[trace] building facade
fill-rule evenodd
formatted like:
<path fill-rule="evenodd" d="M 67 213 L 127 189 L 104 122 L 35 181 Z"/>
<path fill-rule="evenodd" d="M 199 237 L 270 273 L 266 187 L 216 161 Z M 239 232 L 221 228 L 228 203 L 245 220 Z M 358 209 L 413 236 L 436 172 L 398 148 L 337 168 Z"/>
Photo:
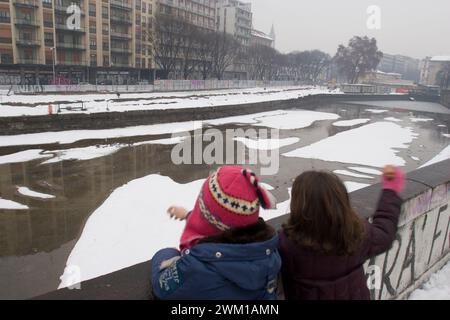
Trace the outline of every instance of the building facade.
<path fill-rule="evenodd" d="M 134 83 L 152 80 L 154 66 L 152 40 L 154 0 L 25 0 L 0 0 L 0 83 L 5 84 L 13 83 L 18 84 L 78 83 L 82 82 L 118 84 Z"/>
<path fill-rule="evenodd" d="M 273 48 L 274 46 L 274 39 L 270 36 L 263 32 L 255 29 L 252 29 L 251 36 L 250 45 L 260 45 L 269 47 Z"/>
<path fill-rule="evenodd" d="M 236 0 L 217 0 L 217 18 L 216 16 L 217 31 L 227 33 L 233 35 L 243 45 L 250 45 L 252 30 L 252 18 L 251 3 L 247 3 Z"/>
<path fill-rule="evenodd" d="M 397 73 L 401 74 L 403 79 L 413 81 L 418 83 L 420 79 L 420 67 L 419 69 L 420 60 L 405 56 L 401 55 L 384 54 L 382 59 L 378 67 L 379 70 L 388 73 Z"/>
<path fill-rule="evenodd" d="M 435 86 L 439 85 L 438 80 L 438 75 L 439 71 L 443 69 L 446 64 L 450 64 L 450 56 L 435 56 L 433 57 L 428 57 L 423 60 L 420 65 L 420 84 L 428 86 Z"/>
<path fill-rule="evenodd" d="M 164 14 L 169 14 L 181 18 L 190 23 L 198 27 L 214 31 L 216 27 L 215 20 L 216 0 L 156 0 L 157 4 L 157 11 Z"/>

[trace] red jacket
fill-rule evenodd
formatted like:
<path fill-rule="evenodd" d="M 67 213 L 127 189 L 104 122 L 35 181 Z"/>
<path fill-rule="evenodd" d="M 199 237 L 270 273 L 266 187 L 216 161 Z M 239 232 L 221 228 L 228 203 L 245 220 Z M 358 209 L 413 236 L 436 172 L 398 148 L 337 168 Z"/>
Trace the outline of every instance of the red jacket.
<path fill-rule="evenodd" d="M 396 235 L 399 216 L 401 210 L 402 200 L 393 190 L 383 190 L 372 224 L 365 220 L 366 236 L 359 250 L 353 256 L 345 256 L 327 255 L 319 250 L 305 248 L 295 244 L 286 237 L 283 231 L 280 231 L 280 240 L 279 249 L 282 260 L 282 276 L 284 291 L 286 299 L 317 300 L 370 300 L 370 293 L 367 287 L 363 265 L 367 259 L 385 252 L 391 247 Z"/>

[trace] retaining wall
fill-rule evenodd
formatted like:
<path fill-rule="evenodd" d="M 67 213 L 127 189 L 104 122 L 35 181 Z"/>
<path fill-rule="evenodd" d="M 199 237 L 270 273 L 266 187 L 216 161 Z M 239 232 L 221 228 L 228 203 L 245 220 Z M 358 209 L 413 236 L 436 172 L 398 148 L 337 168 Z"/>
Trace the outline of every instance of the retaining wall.
<path fill-rule="evenodd" d="M 324 103 L 344 101 L 379 100 L 408 100 L 408 96 L 398 95 L 363 95 L 365 96 L 351 95 L 322 94 L 318 95 L 312 95 L 296 99 L 273 101 L 234 105 L 197 108 L 170 109 L 164 110 L 152 110 L 117 112 L 107 112 L 87 114 L 81 113 L 44 115 L 38 116 L 0 117 L 0 135 L 10 135 L 41 132 L 46 131 L 78 130 L 83 129 L 108 129 L 122 127 L 186 121 L 195 120 L 203 120 L 262 112 L 282 109 L 286 109 L 300 107 L 307 109 L 313 109 L 319 104 Z"/>
<path fill-rule="evenodd" d="M 423 284 L 431 274 L 443 266 L 450 258 L 450 211 L 449 207 L 450 197 L 450 159 L 446 161 L 409 173 L 407 177 L 407 186 L 402 195 L 404 200 L 397 237 L 391 249 L 387 252 L 367 262 L 366 269 L 369 280 L 375 279 L 374 275 L 378 272 L 381 280 L 377 285 L 376 281 L 370 281 L 372 299 L 405 299 L 411 291 Z M 63 289 L 35 298 L 39 299 L 153 299 L 150 283 L 151 261 L 149 261 L 132 267 L 82 283 L 80 290 L 73 290 Z M 381 188 L 380 183 L 351 193 L 352 204 L 356 211 L 365 218 L 369 218 L 375 211 Z M 285 216 L 269 221 L 271 225 L 278 229 L 288 216 Z"/>

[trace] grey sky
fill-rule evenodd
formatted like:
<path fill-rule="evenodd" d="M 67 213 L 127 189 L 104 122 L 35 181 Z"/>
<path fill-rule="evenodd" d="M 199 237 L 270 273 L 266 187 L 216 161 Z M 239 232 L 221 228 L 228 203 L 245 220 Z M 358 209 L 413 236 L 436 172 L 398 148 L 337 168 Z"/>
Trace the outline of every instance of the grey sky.
<path fill-rule="evenodd" d="M 395 54 L 403 54 L 418 58 L 433 55 L 450 55 L 450 0 L 312 0 L 247 0 L 252 3 L 254 17 L 253 23 L 255 28 L 268 33 L 274 22 L 277 38 L 277 49 L 283 52 L 296 50 L 319 49 L 331 54 L 335 54 L 338 44 L 345 43 L 354 35 L 366 35 L 377 38 L 379 47 L 383 52 Z M 381 9 L 381 30 L 369 30 L 366 25 L 368 17 L 366 10 L 371 5 L 378 5 Z"/>

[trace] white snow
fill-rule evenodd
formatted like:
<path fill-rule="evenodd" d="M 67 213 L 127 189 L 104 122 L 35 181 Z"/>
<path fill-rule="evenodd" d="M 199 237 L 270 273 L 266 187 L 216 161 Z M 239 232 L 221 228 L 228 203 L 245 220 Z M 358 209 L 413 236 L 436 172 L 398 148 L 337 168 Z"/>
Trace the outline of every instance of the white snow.
<path fill-rule="evenodd" d="M 445 134 L 443 133 L 442 135 L 447 138 L 450 138 L 450 134 Z"/>
<path fill-rule="evenodd" d="M 81 269 L 81 281 L 87 280 L 131 266 L 151 259 L 158 250 L 168 247 L 178 247 L 181 234 L 185 223 L 169 219 L 166 210 L 172 205 L 179 205 L 188 209 L 192 209 L 204 180 L 199 180 L 185 184 L 180 184 L 167 177 L 158 175 L 150 175 L 132 181 L 114 191 L 104 203 L 92 213 L 87 222 L 78 241 L 67 260 L 65 272 L 61 278 L 60 288 L 70 285 L 70 271 L 74 265 Z"/>
<path fill-rule="evenodd" d="M 402 122 L 403 120 L 393 117 L 388 117 L 383 120 L 389 121 L 396 122 Z"/>
<path fill-rule="evenodd" d="M 411 128 L 404 128 L 392 122 L 379 122 L 370 124 L 351 130 L 339 133 L 334 136 L 330 137 L 308 146 L 283 154 L 283 156 L 316 159 L 346 163 L 351 163 L 375 167 L 382 167 L 387 164 L 391 164 L 401 166 L 405 165 L 405 160 L 397 155 L 398 151 L 397 148 L 406 149 L 416 136 Z"/>
<path fill-rule="evenodd" d="M 264 116 L 254 118 L 259 121 L 258 126 L 263 126 L 277 129 L 282 130 L 286 130 L 299 129 L 308 127 L 317 121 L 324 120 L 335 120 L 341 117 L 337 114 L 321 112 L 305 110 L 289 110 L 282 114 L 270 116 Z"/>
<path fill-rule="evenodd" d="M 376 113 L 374 114 L 379 114 L 383 113 L 388 112 L 388 110 L 376 109 L 366 109 L 367 112 Z"/>
<path fill-rule="evenodd" d="M 411 300 L 450 300 L 450 261 L 441 270 L 431 276 L 428 282 L 427 282 L 420 288 L 413 291 L 409 298 Z"/>
<path fill-rule="evenodd" d="M 333 123 L 334 126 L 343 127 L 349 127 L 361 124 L 364 124 L 370 121 L 370 119 L 353 119 L 355 120 L 350 120 L 340 121 Z"/>
<path fill-rule="evenodd" d="M 299 142 L 300 140 L 299 138 L 295 137 L 280 139 L 262 139 L 254 140 L 249 138 L 243 137 L 237 137 L 233 140 L 243 143 L 246 147 L 250 149 L 263 150 L 275 150 Z"/>
<path fill-rule="evenodd" d="M 102 139 L 126 137 L 145 135 L 152 135 L 173 134 L 195 130 L 203 122 L 197 121 L 180 122 L 159 124 L 100 130 L 75 130 L 55 132 L 47 132 L 6 136 L 0 136 L 0 146 L 31 145 L 47 144 L 54 143 L 67 144 L 89 139 Z M 274 111 L 241 116 L 223 118 L 205 121 L 205 124 L 219 125 L 229 123 L 246 123 L 275 128 L 284 129 L 293 129 L 302 128 L 310 126 L 313 122 L 321 120 L 333 120 L 340 117 L 335 114 L 302 110 L 282 111 Z"/>
<path fill-rule="evenodd" d="M 346 186 L 348 193 L 350 193 L 363 188 L 370 186 L 370 184 L 359 183 L 350 181 L 344 181 L 344 185 Z"/>
<path fill-rule="evenodd" d="M 109 145 L 93 146 L 79 148 L 75 148 L 63 150 L 51 151 L 47 151 L 46 154 L 51 154 L 55 155 L 55 157 L 44 162 L 41 164 L 48 164 L 62 161 L 73 160 L 89 160 L 113 154 L 125 146 L 126 145 L 120 144 L 113 145 Z"/>
<path fill-rule="evenodd" d="M 182 122 L 150 125 L 130 127 L 110 129 L 94 130 L 75 130 L 55 132 L 45 132 L 39 133 L 4 136 L 0 136 L 0 147 L 6 146 L 25 145 L 34 145 L 55 143 L 68 144 L 83 140 L 92 139 L 102 139 L 128 137 L 143 135 L 158 135 L 170 133 L 175 133 L 189 131 L 194 129 L 195 121 L 189 121 L 187 122 Z"/>
<path fill-rule="evenodd" d="M 36 198 L 48 199 L 55 198 L 55 197 L 56 196 L 43 193 L 37 192 L 32 190 L 27 187 L 19 187 L 17 191 L 23 195 Z"/>
<path fill-rule="evenodd" d="M 260 185 L 264 187 L 266 190 L 270 191 L 274 190 L 274 187 L 266 183 L 262 182 L 260 182 Z"/>
<path fill-rule="evenodd" d="M 67 106 L 80 107 L 83 100 L 86 111 L 67 110 L 62 109 L 61 113 L 78 113 L 121 112 L 137 110 L 159 110 L 208 107 L 254 103 L 266 101 L 273 101 L 293 99 L 306 96 L 326 93 L 331 94 L 339 94 L 342 92 L 336 91 L 330 91 L 323 87 L 316 87 L 299 86 L 295 87 L 261 88 L 240 89 L 226 90 L 216 90 L 197 92 L 190 91 L 186 92 L 144 93 L 122 94 L 119 100 L 115 94 L 109 94 L 57 95 L 52 94 L 46 95 L 15 95 L 4 97 L 1 112 L 2 117 L 30 115 L 28 116 L 46 115 L 48 112 L 48 104 L 57 101 L 68 101 L 68 104 L 61 105 L 63 108 Z M 31 107 L 7 105 L 17 103 L 40 103 L 35 107 Z M 132 99 L 132 101 L 123 101 Z M 58 107 L 54 105 L 55 110 Z"/>
<path fill-rule="evenodd" d="M 15 163 L 27 162 L 28 161 L 39 159 L 51 157 L 51 155 L 43 154 L 43 150 L 39 149 L 30 149 L 32 150 L 28 150 L 2 156 L 0 156 L 0 164 Z M 26 141 L 24 141 L 24 144 L 26 144 Z"/>
<path fill-rule="evenodd" d="M 446 128 L 447 126 L 442 124 L 440 125 L 437 126 L 439 127 Z"/>
<path fill-rule="evenodd" d="M 427 122 L 432 121 L 435 119 L 429 118 L 410 118 L 411 122 L 417 123 L 420 122 Z"/>
<path fill-rule="evenodd" d="M 29 209 L 29 207 L 25 205 L 18 203 L 14 201 L 1 198 L 0 199 L 0 209 L 15 210 L 25 210 Z"/>
<path fill-rule="evenodd" d="M 421 168 L 449 159 L 450 159 L 450 144 L 445 148 L 437 155 L 429 161 L 424 164 L 419 168 Z"/>
<path fill-rule="evenodd" d="M 420 161 L 420 158 L 419 158 L 415 156 L 410 156 L 411 159 L 415 161 Z"/>
<path fill-rule="evenodd" d="M 170 145 L 172 145 L 180 143 L 184 141 L 186 137 L 174 137 L 170 138 L 162 139 L 146 141 L 135 143 L 134 142 L 133 146 L 137 146 L 151 144 Z"/>
<path fill-rule="evenodd" d="M 348 176 L 357 178 L 372 179 L 373 179 L 373 177 L 366 175 L 359 174 L 351 172 L 352 171 L 344 170 L 336 170 L 332 172 L 336 173 L 335 174 Z"/>
<path fill-rule="evenodd" d="M 361 167 L 349 167 L 349 169 L 360 172 L 368 174 L 379 175 L 380 175 L 383 173 L 379 170 L 369 168 Z"/>
<path fill-rule="evenodd" d="M 289 199 L 276 205 L 276 209 L 272 210 L 265 210 L 261 208 L 260 215 L 263 219 L 267 221 L 290 213 L 290 201 L 292 188 L 289 188 L 288 191 L 289 195 Z"/>

